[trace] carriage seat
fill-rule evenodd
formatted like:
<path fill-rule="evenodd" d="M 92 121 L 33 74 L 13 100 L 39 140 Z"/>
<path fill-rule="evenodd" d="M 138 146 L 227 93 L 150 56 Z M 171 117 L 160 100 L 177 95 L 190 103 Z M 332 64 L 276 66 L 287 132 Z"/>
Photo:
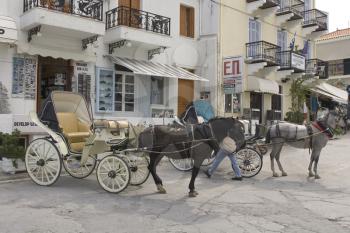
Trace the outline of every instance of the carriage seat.
<path fill-rule="evenodd" d="M 101 119 L 103 120 L 95 120 L 94 123 L 95 127 L 98 128 L 102 128 L 119 129 L 128 129 L 129 127 L 129 123 L 128 121 L 124 121 L 120 120 L 119 121 L 109 120 L 105 120 Z"/>
<path fill-rule="evenodd" d="M 77 117 L 75 113 L 67 112 L 59 112 L 55 115 L 57 115 L 58 121 L 63 133 L 67 140 L 70 145 L 71 150 L 76 152 L 80 152 L 82 151 L 85 144 L 86 139 L 91 135 L 91 133 L 89 125 L 80 121 Z"/>

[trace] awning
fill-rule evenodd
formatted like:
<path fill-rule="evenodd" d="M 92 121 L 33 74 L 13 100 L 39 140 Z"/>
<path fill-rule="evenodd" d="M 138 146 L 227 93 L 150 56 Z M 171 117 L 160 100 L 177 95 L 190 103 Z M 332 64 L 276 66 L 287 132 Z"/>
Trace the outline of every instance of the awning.
<path fill-rule="evenodd" d="M 198 81 L 208 81 L 208 80 L 200 77 L 182 68 L 164 64 L 147 61 L 133 59 L 116 57 L 114 56 L 110 56 L 111 60 L 115 63 L 119 65 L 123 66 L 129 69 L 135 73 L 135 74 L 142 75 L 162 77 L 191 80 Z"/>
<path fill-rule="evenodd" d="M 9 17 L 5 16 L 0 16 L 0 43 L 9 43 L 11 44 L 16 42 L 18 38 L 17 31 L 16 21 L 13 19 Z"/>
<path fill-rule="evenodd" d="M 348 101 L 348 96 L 347 92 L 343 90 L 324 82 L 320 84 L 319 84 L 314 88 L 311 89 L 311 91 L 325 96 L 328 97 L 337 102 L 346 104 Z"/>
<path fill-rule="evenodd" d="M 248 76 L 247 79 L 247 87 L 246 91 L 260 92 L 265 93 L 275 94 L 279 94 L 279 86 L 277 82 L 275 81 L 269 80 L 251 76 Z"/>

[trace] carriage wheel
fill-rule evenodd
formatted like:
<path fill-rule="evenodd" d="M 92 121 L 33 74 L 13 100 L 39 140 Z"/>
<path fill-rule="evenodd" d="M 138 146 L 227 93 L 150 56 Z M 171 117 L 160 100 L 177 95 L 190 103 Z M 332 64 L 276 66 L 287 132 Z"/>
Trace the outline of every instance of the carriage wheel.
<path fill-rule="evenodd" d="M 178 170 L 181 171 L 188 171 L 192 170 L 193 166 L 194 166 L 194 162 L 193 162 L 192 158 L 178 159 L 169 158 L 170 163 Z"/>
<path fill-rule="evenodd" d="M 31 142 L 26 151 L 25 158 L 25 163 L 26 169 L 31 179 L 37 184 L 43 186 L 49 186 L 55 183 L 58 179 L 60 175 L 62 167 L 61 161 L 60 154 L 57 148 L 53 142 L 45 138 L 41 138 L 35 140 Z"/>
<path fill-rule="evenodd" d="M 86 162 L 85 164 L 81 165 L 80 161 L 81 159 L 81 155 L 70 155 L 68 156 L 63 158 L 63 165 L 68 174 L 75 178 L 82 179 L 88 177 L 94 170 L 96 166 L 97 162 L 95 157 L 89 157 Z"/>
<path fill-rule="evenodd" d="M 130 180 L 130 184 L 135 186 L 140 185 L 147 181 L 148 178 L 150 174 L 150 172 L 148 168 L 149 164 L 149 161 L 147 157 L 143 155 L 138 156 L 130 154 L 125 155 L 125 159 L 127 162 L 130 169 L 130 174 L 131 176 Z"/>
<path fill-rule="evenodd" d="M 213 150 L 209 158 L 205 159 L 202 164 L 201 166 L 208 166 L 212 164 L 214 160 L 215 156 L 215 151 Z"/>
<path fill-rule="evenodd" d="M 96 173 L 98 181 L 102 188 L 108 192 L 113 193 L 118 193 L 124 190 L 128 185 L 130 181 L 130 170 L 127 164 L 121 157 L 114 155 L 109 155 L 101 160 L 97 168 L 97 172 Z"/>
<path fill-rule="evenodd" d="M 243 148 L 236 153 L 236 156 L 237 162 L 241 170 L 242 176 L 248 178 L 252 177 L 258 174 L 260 171 L 262 167 L 263 163 L 262 156 L 255 150 L 251 148 Z"/>

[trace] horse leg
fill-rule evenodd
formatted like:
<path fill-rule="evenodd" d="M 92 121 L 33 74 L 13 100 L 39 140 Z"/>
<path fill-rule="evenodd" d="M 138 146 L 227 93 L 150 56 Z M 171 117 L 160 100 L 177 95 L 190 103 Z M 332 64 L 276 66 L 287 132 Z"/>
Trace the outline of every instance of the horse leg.
<path fill-rule="evenodd" d="M 312 171 L 312 165 L 314 161 L 314 153 L 312 152 L 310 157 L 310 161 L 308 169 L 309 173 L 309 177 L 314 177 L 315 176 L 313 172 Z"/>
<path fill-rule="evenodd" d="M 161 160 L 162 156 L 163 155 L 152 153 L 150 155 L 150 160 L 149 167 L 148 167 L 156 185 L 158 192 L 164 194 L 166 193 L 166 190 L 163 188 L 162 181 L 158 175 L 157 175 L 156 171 L 156 167 L 160 160 Z"/>
<path fill-rule="evenodd" d="M 276 157 L 279 151 L 280 152 L 281 150 L 283 145 L 282 143 L 284 142 L 280 143 L 279 143 L 275 140 L 273 140 L 272 143 L 273 143 L 272 150 L 270 154 L 271 166 L 271 170 L 273 174 L 273 177 L 278 177 L 278 174 L 279 173 L 275 172 L 274 164 L 274 160 Z"/>
<path fill-rule="evenodd" d="M 315 150 L 314 159 L 314 167 L 315 179 L 320 179 L 321 177 L 319 176 L 317 171 L 319 158 L 321 150 Z"/>
<path fill-rule="evenodd" d="M 192 170 L 192 174 L 191 179 L 189 185 L 189 197 L 196 197 L 198 194 L 199 193 L 195 191 L 195 185 L 194 187 L 195 180 L 198 174 L 200 169 L 199 168 L 199 167 L 194 166 Z"/>
<path fill-rule="evenodd" d="M 276 156 L 275 157 L 276 161 L 280 171 L 282 172 L 282 176 L 287 176 L 287 174 L 284 170 L 280 162 L 280 154 L 282 150 L 283 144 L 282 144 Z"/>

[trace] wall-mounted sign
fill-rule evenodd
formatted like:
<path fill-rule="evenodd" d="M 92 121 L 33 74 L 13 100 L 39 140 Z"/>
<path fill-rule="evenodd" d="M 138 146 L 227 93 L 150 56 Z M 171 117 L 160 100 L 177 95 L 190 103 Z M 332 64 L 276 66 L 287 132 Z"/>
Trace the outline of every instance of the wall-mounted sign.
<path fill-rule="evenodd" d="M 36 89 L 37 62 L 37 58 L 30 56 L 19 56 L 13 58 L 13 69 L 12 92 L 12 97 L 17 97 L 29 99 L 35 99 Z"/>
<path fill-rule="evenodd" d="M 75 65 L 77 73 L 89 73 L 88 64 L 86 63 L 76 62 Z"/>
<path fill-rule="evenodd" d="M 5 34 L 5 30 L 0 28 L 0 35 Z"/>
<path fill-rule="evenodd" d="M 243 71 L 242 73 L 243 67 L 243 58 L 242 56 L 239 56 L 235 57 L 230 57 L 224 58 L 223 63 L 223 84 L 224 92 L 227 93 L 241 93 L 243 90 L 242 79 L 243 81 Z"/>
<path fill-rule="evenodd" d="M 13 130 L 17 129 L 18 130 L 22 133 L 20 134 L 31 134 L 40 133 L 44 133 L 44 131 L 33 122 L 31 120 L 29 116 L 30 115 L 13 115 Z"/>
<path fill-rule="evenodd" d="M 295 53 L 291 53 L 291 67 L 299 70 L 305 70 L 306 62 L 305 57 L 301 55 Z"/>

